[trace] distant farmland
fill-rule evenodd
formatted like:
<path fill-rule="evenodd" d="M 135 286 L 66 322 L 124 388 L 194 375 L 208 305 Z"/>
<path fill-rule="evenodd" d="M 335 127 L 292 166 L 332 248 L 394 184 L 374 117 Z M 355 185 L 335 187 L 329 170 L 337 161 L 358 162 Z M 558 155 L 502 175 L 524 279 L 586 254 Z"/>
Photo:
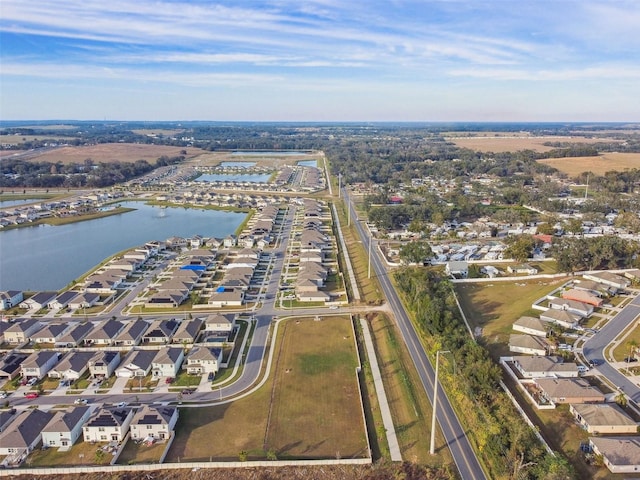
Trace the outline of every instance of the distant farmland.
<path fill-rule="evenodd" d="M 609 171 L 623 171 L 626 169 L 640 168 L 640 153 L 606 153 L 598 156 L 578 157 L 555 158 L 540 160 L 538 161 L 558 169 L 570 176 L 576 176 L 584 172 L 592 172 L 598 175 L 602 175 Z"/>
<path fill-rule="evenodd" d="M 182 149 L 187 151 L 186 159 L 202 154 L 203 150 L 197 148 L 179 147 L 156 145 L 117 143 L 108 143 L 88 146 L 70 147 L 62 147 L 51 150 L 37 156 L 32 157 L 32 161 L 38 161 L 55 163 L 60 162 L 64 164 L 75 163 L 83 163 L 86 159 L 90 159 L 95 163 L 105 162 L 106 163 L 118 161 L 127 162 L 134 162 L 138 160 L 145 160 L 152 163 L 161 156 L 174 157 L 181 155 Z"/>
<path fill-rule="evenodd" d="M 613 139 L 576 137 L 570 136 L 546 136 L 542 137 L 530 136 L 525 133 L 521 136 L 505 136 L 504 133 L 500 134 L 487 133 L 470 136 L 445 136 L 446 140 L 449 141 L 462 148 L 467 148 L 482 152 L 513 152 L 523 150 L 530 150 L 538 152 L 546 152 L 554 149 L 555 147 L 546 146 L 544 143 L 551 142 L 564 142 L 577 144 L 581 143 L 585 144 L 601 142 L 610 142 L 617 141 Z"/>

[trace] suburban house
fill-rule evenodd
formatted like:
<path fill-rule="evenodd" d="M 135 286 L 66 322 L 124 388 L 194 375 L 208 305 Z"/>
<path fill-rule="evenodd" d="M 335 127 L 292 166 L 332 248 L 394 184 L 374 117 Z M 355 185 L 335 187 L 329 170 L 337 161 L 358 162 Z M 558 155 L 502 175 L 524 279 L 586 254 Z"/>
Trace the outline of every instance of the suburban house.
<path fill-rule="evenodd" d="M 329 294 L 323 291 L 305 292 L 300 292 L 296 290 L 296 295 L 297 299 L 301 302 L 328 302 L 331 298 Z"/>
<path fill-rule="evenodd" d="M 184 359 L 184 349 L 181 347 L 164 347 L 158 351 L 152 363 L 152 373 L 153 377 L 176 377 Z"/>
<path fill-rule="evenodd" d="M 546 355 L 549 346 L 545 340 L 540 337 L 536 336 L 515 334 L 511 334 L 509 338 L 509 349 L 511 352 L 542 356 Z"/>
<path fill-rule="evenodd" d="M 21 370 L 21 366 L 23 362 L 27 359 L 28 355 L 26 354 L 14 352 L 13 351 L 8 353 L 4 356 L 0 362 L 0 379 L 6 379 L 10 380 L 16 377 L 20 374 Z"/>
<path fill-rule="evenodd" d="M 195 319 L 188 320 L 181 322 L 176 332 L 172 338 L 172 343 L 181 344 L 192 344 L 196 342 L 202 328 L 203 324 L 203 320 L 199 318 L 193 318 Z"/>
<path fill-rule="evenodd" d="M 584 378 L 539 378 L 533 380 L 541 391 L 542 395 L 550 401 L 556 404 L 563 403 L 572 403 L 576 404 L 583 403 L 602 403 L 606 400 L 604 394 L 596 388 L 591 386 Z"/>
<path fill-rule="evenodd" d="M 23 291 L 8 290 L 10 291 L 0 291 L 0 310 L 7 310 L 16 306 L 20 304 L 23 300 Z"/>
<path fill-rule="evenodd" d="M 563 310 L 576 315 L 580 316 L 582 318 L 588 318 L 594 312 L 594 307 L 585 303 L 573 300 L 553 297 L 549 301 L 549 308 L 557 310 Z"/>
<path fill-rule="evenodd" d="M 508 273 L 521 275 L 523 274 L 530 275 L 534 275 L 538 273 L 538 269 L 530 265 L 525 263 L 525 264 L 516 265 L 508 266 L 507 269 Z"/>
<path fill-rule="evenodd" d="M 78 324 L 67 331 L 55 341 L 55 347 L 60 348 L 75 348 L 81 345 L 88 333 L 94 328 L 93 324 L 87 322 Z"/>
<path fill-rule="evenodd" d="M 71 309 L 89 308 L 95 305 L 99 300 L 101 296 L 97 293 L 84 292 L 79 294 L 69 301 L 68 306 Z"/>
<path fill-rule="evenodd" d="M 588 433 L 601 435 L 616 434 L 633 434 L 638 432 L 638 423 L 633 420 L 621 407 L 614 403 L 604 403 L 602 404 L 571 404 L 569 408 L 570 412 Z"/>
<path fill-rule="evenodd" d="M 512 361 L 513 365 L 523 378 L 543 378 L 547 377 L 564 378 L 578 377 L 579 373 L 577 368 L 577 364 L 572 362 L 564 362 L 561 357 L 551 356 L 513 356 Z"/>
<path fill-rule="evenodd" d="M 583 277 L 586 279 L 595 281 L 606 285 L 614 288 L 618 290 L 623 290 L 627 288 L 631 283 L 631 281 L 623 276 L 606 271 L 601 272 L 595 272 L 583 274 Z"/>
<path fill-rule="evenodd" d="M 180 289 L 173 289 L 160 291 L 152 295 L 145 304 L 145 308 L 166 308 L 171 307 L 176 308 L 188 298 L 189 294 L 189 289 L 185 288 Z"/>
<path fill-rule="evenodd" d="M 151 371 L 152 363 L 157 353 L 157 350 L 139 350 L 137 351 L 132 351 L 123 361 L 121 366 L 116 369 L 116 376 L 129 378 L 134 377 L 144 377 Z"/>
<path fill-rule="evenodd" d="M 59 295 L 53 300 L 48 303 L 47 307 L 50 309 L 59 310 L 67 307 L 70 301 L 72 301 L 78 294 L 78 292 L 72 291 L 65 291 Z"/>
<path fill-rule="evenodd" d="M 594 454 L 601 455 L 605 466 L 613 473 L 627 473 L 636 474 L 640 469 L 640 436 L 596 437 L 589 437 L 589 443 Z"/>
<path fill-rule="evenodd" d="M 0 411 L 0 433 L 7 429 L 10 424 L 15 418 L 17 413 L 16 409 L 4 409 Z"/>
<path fill-rule="evenodd" d="M 445 273 L 448 275 L 464 278 L 468 277 L 468 262 L 464 261 L 452 261 L 445 264 Z"/>
<path fill-rule="evenodd" d="M 576 301 L 584 303 L 596 307 L 600 307 L 603 303 L 603 299 L 589 291 L 580 289 L 573 288 L 563 292 L 562 294 L 562 298 Z"/>
<path fill-rule="evenodd" d="M 66 411 L 58 411 L 42 431 L 42 440 L 43 446 L 52 447 L 71 447 L 81 437 L 83 430 L 83 424 L 88 421 L 92 410 L 86 406 L 78 406 Z"/>
<path fill-rule="evenodd" d="M 172 337 L 179 325 L 178 321 L 174 319 L 169 320 L 158 320 L 154 321 L 143 336 L 143 342 L 147 343 L 166 344 L 170 342 Z"/>
<path fill-rule="evenodd" d="M 19 319 L 12 323 L 4 332 L 4 338 L 5 342 L 15 345 L 22 344 L 29 340 L 31 335 L 37 332 L 42 327 L 38 320 L 31 318 L 27 319 Z"/>
<path fill-rule="evenodd" d="M 31 335 L 30 339 L 33 343 L 40 344 L 49 344 L 54 345 L 58 339 L 64 335 L 70 328 L 70 324 L 66 323 L 61 324 L 55 323 L 53 324 L 49 324 L 35 333 Z"/>
<path fill-rule="evenodd" d="M 0 435 L 0 455 L 5 455 L 9 456 L 7 463 L 14 464 L 19 464 L 23 461 L 27 454 L 33 450 L 39 443 L 41 439 L 41 433 L 43 429 L 49 422 L 52 418 L 53 414 L 37 409 L 28 409 L 20 412 L 17 416 Z"/>
<path fill-rule="evenodd" d="M 518 332 L 541 337 L 546 337 L 549 325 L 548 323 L 541 320 L 539 318 L 527 316 L 521 316 L 512 326 L 513 330 Z"/>
<path fill-rule="evenodd" d="M 244 298 L 244 293 L 241 289 L 233 288 L 224 288 L 222 291 L 218 290 L 211 295 L 207 303 L 211 306 L 217 308 L 221 308 L 227 306 L 242 306 Z"/>
<path fill-rule="evenodd" d="M 581 317 L 579 315 L 573 314 L 565 310 L 548 309 L 539 315 L 541 320 L 553 323 L 567 329 L 574 329 L 579 326 L 579 321 Z"/>
<path fill-rule="evenodd" d="M 222 359 L 222 348 L 197 346 L 191 350 L 186 360 L 184 368 L 186 369 L 189 374 L 218 373 Z"/>
<path fill-rule="evenodd" d="M 78 351 L 76 352 L 70 352 L 65 356 L 48 372 L 47 376 L 50 378 L 55 378 L 67 380 L 77 380 L 86 372 L 89 367 L 89 361 L 95 356 L 95 352 Z"/>
<path fill-rule="evenodd" d="M 114 345 L 121 346 L 134 346 L 139 345 L 144 335 L 150 324 L 143 320 L 136 320 L 128 323 L 125 327 L 118 335 L 115 340 Z"/>
<path fill-rule="evenodd" d="M 112 345 L 117 337 L 124 327 L 124 323 L 114 319 L 110 319 L 100 323 L 85 337 L 85 344 L 90 345 Z"/>
<path fill-rule="evenodd" d="M 116 351 L 106 351 L 102 350 L 94 353 L 93 358 L 88 362 L 90 374 L 93 378 L 109 378 L 114 372 L 119 364 L 121 359 L 120 352 Z"/>
<path fill-rule="evenodd" d="M 54 351 L 37 351 L 28 356 L 23 362 L 21 366 L 21 373 L 24 378 L 35 378 L 42 379 L 54 366 L 58 361 L 58 357 L 59 353 Z"/>
<path fill-rule="evenodd" d="M 104 407 L 96 410 L 85 424 L 83 428 L 83 437 L 85 442 L 122 442 L 127 433 L 134 414 L 133 409 L 127 408 L 119 408 L 113 409 Z"/>
<path fill-rule="evenodd" d="M 600 297 L 607 297 L 615 294 L 617 289 L 592 280 L 583 279 L 574 281 L 573 288 L 580 290 L 584 290 L 589 292 Z"/>
<path fill-rule="evenodd" d="M 174 430 L 178 417 L 178 408 L 171 406 L 157 406 L 143 405 L 135 414 L 130 424 L 131 438 L 135 440 L 144 440 L 148 438 L 159 439 L 168 439 Z"/>
<path fill-rule="evenodd" d="M 32 310 L 39 310 L 47 307 L 48 303 L 54 300 L 58 296 L 57 292 L 51 291 L 45 291 L 36 293 L 31 297 L 23 301 L 19 304 L 21 308 Z"/>
<path fill-rule="evenodd" d="M 90 275 L 85 281 L 83 288 L 85 292 L 101 294 L 113 294 L 121 285 L 126 278 L 119 276 L 112 272 L 108 272 L 106 273 Z"/>

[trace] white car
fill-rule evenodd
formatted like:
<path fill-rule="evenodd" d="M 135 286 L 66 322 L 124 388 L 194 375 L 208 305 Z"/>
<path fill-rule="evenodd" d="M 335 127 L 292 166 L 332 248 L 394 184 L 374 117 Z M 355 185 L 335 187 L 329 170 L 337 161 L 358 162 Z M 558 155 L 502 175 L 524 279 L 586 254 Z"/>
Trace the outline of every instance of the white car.
<path fill-rule="evenodd" d="M 128 405 L 127 402 L 120 402 L 115 405 L 118 408 L 122 408 L 127 406 Z"/>
<path fill-rule="evenodd" d="M 79 405 L 85 405 L 89 402 L 85 399 L 83 399 L 79 398 L 74 401 L 74 404 Z"/>

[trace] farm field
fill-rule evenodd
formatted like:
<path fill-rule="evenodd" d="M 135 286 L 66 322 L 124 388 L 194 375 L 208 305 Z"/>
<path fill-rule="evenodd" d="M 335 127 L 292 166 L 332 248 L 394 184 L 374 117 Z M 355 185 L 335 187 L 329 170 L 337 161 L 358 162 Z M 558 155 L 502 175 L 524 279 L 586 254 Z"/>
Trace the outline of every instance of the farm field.
<path fill-rule="evenodd" d="M 609 171 L 623 171 L 627 169 L 640 168 L 640 153 L 607 153 L 597 156 L 558 158 L 539 160 L 540 163 L 553 167 L 570 176 L 577 176 L 584 172 L 591 172 L 599 175 L 603 175 Z"/>
<path fill-rule="evenodd" d="M 4 135 L 0 136 L 0 144 L 13 145 L 18 145 L 26 142 L 30 142 L 44 140 L 52 140 L 57 141 L 61 143 L 67 143 L 73 140 L 78 137 L 61 136 L 53 134 L 53 135 L 42 134 L 38 135 Z"/>
<path fill-rule="evenodd" d="M 544 143 L 551 142 L 590 143 L 617 141 L 612 139 L 589 138 L 568 136 L 531 136 L 525 133 L 517 136 L 507 136 L 503 133 L 499 135 L 492 133 L 483 133 L 468 137 L 458 136 L 446 136 L 447 141 L 453 142 L 457 146 L 483 152 L 503 152 L 525 150 L 532 150 L 538 152 L 546 152 L 554 149 L 554 147 L 544 145 Z"/>
<path fill-rule="evenodd" d="M 203 152 L 201 149 L 185 147 L 177 147 L 157 145 L 129 144 L 110 143 L 86 146 L 72 147 L 63 147 L 54 149 L 33 157 L 32 161 L 55 162 L 60 162 L 64 164 L 73 163 L 83 163 L 86 159 L 90 159 L 95 163 L 105 162 L 105 163 L 118 161 L 127 162 L 134 162 L 138 160 L 146 160 L 152 163 L 160 157 L 165 156 L 172 157 L 181 155 L 182 149 L 187 151 L 187 158 L 195 156 Z"/>
<path fill-rule="evenodd" d="M 311 319 L 289 320 L 280 324 L 270 378 L 259 390 L 244 398 L 219 406 L 181 409 L 175 439 L 167 457 L 167 462 L 223 460 L 236 461 L 242 456 L 248 460 L 264 460 L 268 455 L 280 458 L 335 458 L 338 454 L 344 458 L 367 455 L 367 444 L 356 374 L 357 359 L 351 321 L 343 317 L 332 317 L 316 322 Z"/>

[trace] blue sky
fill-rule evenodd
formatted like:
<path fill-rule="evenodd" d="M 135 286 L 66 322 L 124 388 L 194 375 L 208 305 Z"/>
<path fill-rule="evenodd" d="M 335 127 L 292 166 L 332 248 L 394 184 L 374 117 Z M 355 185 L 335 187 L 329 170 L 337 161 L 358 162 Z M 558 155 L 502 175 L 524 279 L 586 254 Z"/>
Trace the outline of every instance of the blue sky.
<path fill-rule="evenodd" d="M 640 0 L 541 0 L 423 0 L 274 0 L 270 1 L 148 0 L 2 0 L 0 7 L 0 115 L 1 119 L 193 120 L 248 121 L 640 121 Z"/>

